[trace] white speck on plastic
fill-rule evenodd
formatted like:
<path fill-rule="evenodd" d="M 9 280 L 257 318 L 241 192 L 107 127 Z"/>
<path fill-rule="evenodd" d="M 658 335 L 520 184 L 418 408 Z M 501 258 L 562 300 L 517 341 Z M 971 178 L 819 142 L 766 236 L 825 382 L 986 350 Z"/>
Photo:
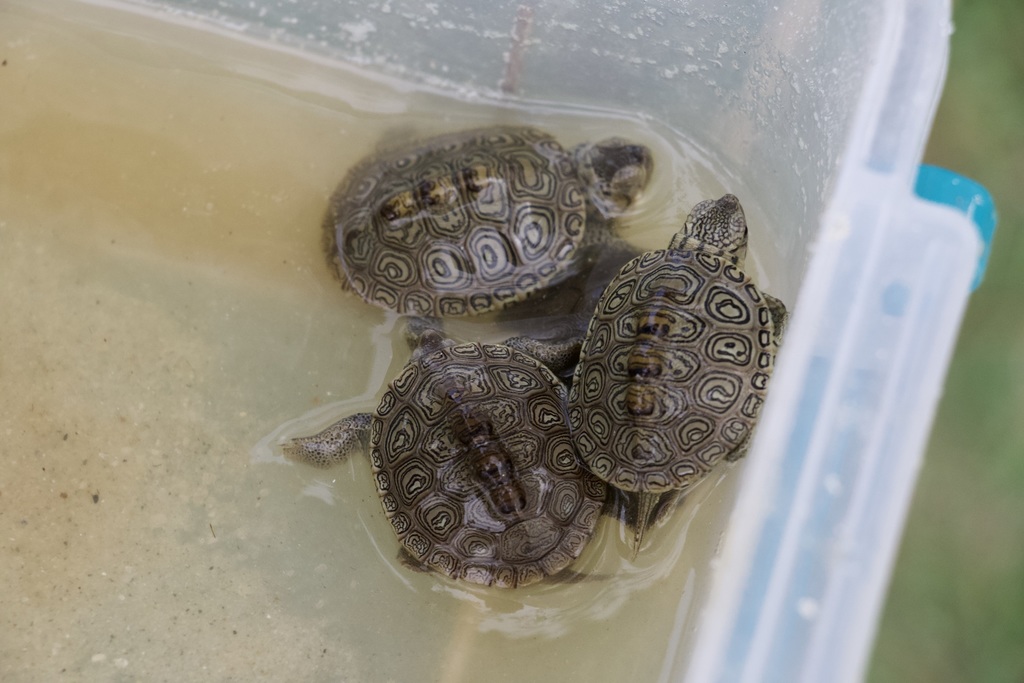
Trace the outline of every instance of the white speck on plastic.
<path fill-rule="evenodd" d="M 812 598 L 805 597 L 798 600 L 796 608 L 799 615 L 805 620 L 810 621 L 816 618 L 820 609 L 820 605 L 818 601 Z"/>

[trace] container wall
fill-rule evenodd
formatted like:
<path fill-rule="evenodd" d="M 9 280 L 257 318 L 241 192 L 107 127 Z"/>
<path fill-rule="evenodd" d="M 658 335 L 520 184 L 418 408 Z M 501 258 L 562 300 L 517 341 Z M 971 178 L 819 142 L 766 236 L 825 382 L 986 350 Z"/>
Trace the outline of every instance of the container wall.
<path fill-rule="evenodd" d="M 773 294 L 797 302 L 761 427 L 748 461 L 719 562 L 715 589 L 698 632 L 681 629 L 664 669 L 664 680 L 780 680 L 852 680 L 858 677 L 967 290 L 977 245 L 965 220 L 914 202 L 909 191 L 942 83 L 948 37 L 949 4 L 914 0 L 902 2 L 640 2 L 422 3 L 409 1 L 258 3 L 245 0 L 166 0 L 146 5 L 216 23 L 233 31 L 349 61 L 474 98 L 514 98 L 624 111 L 665 124 L 699 145 L 758 207 L 774 253 Z"/>
<path fill-rule="evenodd" d="M 854 120 L 802 289 L 733 515 L 715 584 L 690 661 L 682 662 L 672 676 L 694 681 L 860 681 L 940 389 L 981 249 L 968 216 L 915 198 L 911 190 L 944 79 L 948 47 L 950 7 L 947 3 L 909 0 L 889 4 L 877 54 L 858 100 Z"/>

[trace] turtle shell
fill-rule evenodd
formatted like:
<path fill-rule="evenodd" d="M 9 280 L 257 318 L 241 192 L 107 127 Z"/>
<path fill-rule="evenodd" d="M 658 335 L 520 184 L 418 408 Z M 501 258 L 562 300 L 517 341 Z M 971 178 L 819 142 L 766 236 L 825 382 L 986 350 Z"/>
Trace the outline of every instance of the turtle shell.
<path fill-rule="evenodd" d="M 549 135 L 529 128 L 495 127 L 434 137 L 414 149 L 371 157 L 351 170 L 333 195 L 325 227 L 328 249 L 334 252 L 339 275 L 366 301 L 403 314 L 441 316 L 469 315 L 502 308 L 551 283 L 571 258 L 584 235 L 587 199 L 575 172 L 573 158 Z"/>
<path fill-rule="evenodd" d="M 486 585 L 513 587 L 528 584 L 563 569 L 578 557 L 595 530 L 605 495 L 605 484 L 580 465 L 568 426 L 565 388 L 552 373 L 532 358 L 506 346 L 467 343 L 434 349 L 409 364 L 384 393 L 372 423 L 369 440 L 371 461 L 382 506 L 404 547 L 422 563 L 451 577 Z"/>
<path fill-rule="evenodd" d="M 570 419 L 580 456 L 592 472 L 615 487 L 629 491 L 659 492 L 686 488 L 700 480 L 721 458 L 736 454 L 753 430 L 774 364 L 776 345 L 769 309 L 761 293 L 742 269 L 728 259 L 699 250 L 659 250 L 646 253 L 627 263 L 606 288 L 588 328 L 570 394 Z"/>

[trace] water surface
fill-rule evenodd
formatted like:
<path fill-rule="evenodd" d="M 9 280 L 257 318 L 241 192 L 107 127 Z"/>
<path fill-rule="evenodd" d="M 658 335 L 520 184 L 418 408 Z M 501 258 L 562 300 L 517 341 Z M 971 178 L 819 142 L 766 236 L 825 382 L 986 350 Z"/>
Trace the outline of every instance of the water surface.
<path fill-rule="evenodd" d="M 666 657 L 692 629 L 737 479 L 727 467 L 696 489 L 669 523 L 651 534 L 651 548 L 633 561 L 615 523 L 607 521 L 575 567 L 591 579 L 510 591 L 478 588 L 407 570 L 394 560 L 399 546 L 379 506 L 365 457 L 326 473 L 281 461 L 279 440 L 373 406 L 382 387 L 408 357 L 396 319 L 338 290 L 320 254 L 319 224 L 329 195 L 348 167 L 384 140 L 516 120 L 545 127 L 569 145 L 613 134 L 632 136 L 654 147 L 658 172 L 647 197 L 621 229 L 630 242 L 645 248 L 664 245 L 694 202 L 726 191 L 716 174 L 686 141 L 638 121 L 550 108 L 515 109 L 451 100 L 324 63 L 119 11 L 71 3 L 13 1 L 0 11 L 0 203 L 0 545 L 5 559 L 0 564 L 0 677 L 4 680 L 252 680 L 396 681 L 657 680 Z M 488 328 L 466 322 L 455 331 L 485 337 Z"/>

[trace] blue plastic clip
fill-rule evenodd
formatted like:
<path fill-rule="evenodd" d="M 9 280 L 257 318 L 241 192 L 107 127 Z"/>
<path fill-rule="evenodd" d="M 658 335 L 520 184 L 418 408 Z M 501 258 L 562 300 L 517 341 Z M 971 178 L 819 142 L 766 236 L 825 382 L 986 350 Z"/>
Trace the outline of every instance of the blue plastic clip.
<path fill-rule="evenodd" d="M 985 187 L 970 179 L 943 168 L 927 165 L 920 165 L 914 192 L 923 199 L 953 207 L 961 211 L 973 222 L 984 245 L 977 267 L 972 289 L 976 289 L 981 283 L 988 261 L 997 221 L 997 215 L 992 197 Z"/>

